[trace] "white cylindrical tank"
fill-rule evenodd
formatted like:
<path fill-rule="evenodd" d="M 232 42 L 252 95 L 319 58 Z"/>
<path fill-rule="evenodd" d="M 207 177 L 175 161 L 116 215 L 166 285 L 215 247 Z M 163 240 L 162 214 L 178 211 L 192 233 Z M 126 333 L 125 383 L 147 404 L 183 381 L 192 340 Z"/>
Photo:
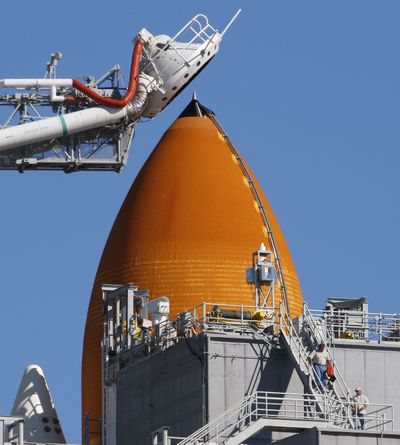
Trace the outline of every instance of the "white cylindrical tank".
<path fill-rule="evenodd" d="M 0 130 L 0 151 L 6 150 L 66 136 L 80 132 L 116 123 L 120 121 L 126 117 L 128 113 L 128 106 L 121 109 L 116 109 L 101 107 L 96 107 L 58 116 L 24 124 Z"/>

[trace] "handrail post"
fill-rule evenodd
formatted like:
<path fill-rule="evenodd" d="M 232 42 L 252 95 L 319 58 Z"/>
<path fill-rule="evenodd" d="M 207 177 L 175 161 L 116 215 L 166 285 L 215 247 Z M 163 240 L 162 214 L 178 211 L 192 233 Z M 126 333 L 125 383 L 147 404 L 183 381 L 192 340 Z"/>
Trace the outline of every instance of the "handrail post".
<path fill-rule="evenodd" d="M 394 431 L 394 405 L 391 405 L 391 419 L 392 431 Z"/>
<path fill-rule="evenodd" d="M 162 445 L 168 445 L 169 440 L 168 437 L 168 430 L 169 428 L 164 426 L 162 429 Z"/>
<path fill-rule="evenodd" d="M 353 414 L 351 409 L 351 405 L 348 401 L 347 406 L 347 412 L 348 418 L 354 417 L 353 416 Z M 356 426 L 356 424 L 354 420 L 354 429 Z"/>
<path fill-rule="evenodd" d="M 23 420 L 19 420 L 18 425 L 18 445 L 24 445 L 24 425 Z"/>
<path fill-rule="evenodd" d="M 256 393 L 255 398 L 255 419 L 253 420 L 257 421 L 258 417 L 258 393 Z"/>

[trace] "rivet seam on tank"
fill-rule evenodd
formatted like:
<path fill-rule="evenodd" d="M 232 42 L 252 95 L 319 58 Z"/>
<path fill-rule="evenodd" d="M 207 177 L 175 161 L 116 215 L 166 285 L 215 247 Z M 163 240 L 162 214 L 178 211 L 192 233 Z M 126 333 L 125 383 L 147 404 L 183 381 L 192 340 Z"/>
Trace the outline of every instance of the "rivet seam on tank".
<path fill-rule="evenodd" d="M 249 188 L 250 188 L 250 185 L 246 177 L 244 176 L 242 176 L 242 179 L 245 185 Z"/>

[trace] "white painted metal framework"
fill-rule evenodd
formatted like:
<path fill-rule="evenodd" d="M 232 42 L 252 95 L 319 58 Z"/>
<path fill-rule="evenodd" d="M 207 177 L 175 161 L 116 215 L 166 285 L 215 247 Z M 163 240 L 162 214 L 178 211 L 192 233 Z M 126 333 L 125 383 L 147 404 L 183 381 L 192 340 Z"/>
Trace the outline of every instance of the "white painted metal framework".
<path fill-rule="evenodd" d="M 0 416 L 0 445 L 6 445 L 10 444 L 20 445 L 24 445 L 24 419 L 20 417 L 12 416 Z"/>
<path fill-rule="evenodd" d="M 128 88 L 124 88 L 119 65 L 113 67 L 97 80 L 92 76 L 86 76 L 86 85 L 74 79 L 61 79 L 56 77 L 57 66 L 62 57 L 61 52 L 52 53 L 43 79 L 0 79 L 0 169 L 10 169 L 22 172 L 27 169 L 59 169 L 69 172 L 80 170 L 103 170 L 120 171 L 126 163 L 136 124 L 144 118 L 153 118 L 175 98 L 217 54 L 223 35 L 238 15 L 239 10 L 221 34 L 212 26 L 205 15 L 199 13 L 192 19 L 172 38 L 165 35 L 154 36 L 144 28 L 136 35 L 130 82 Z M 1 109 L 9 110 L 2 123 L 3 115 Z"/>

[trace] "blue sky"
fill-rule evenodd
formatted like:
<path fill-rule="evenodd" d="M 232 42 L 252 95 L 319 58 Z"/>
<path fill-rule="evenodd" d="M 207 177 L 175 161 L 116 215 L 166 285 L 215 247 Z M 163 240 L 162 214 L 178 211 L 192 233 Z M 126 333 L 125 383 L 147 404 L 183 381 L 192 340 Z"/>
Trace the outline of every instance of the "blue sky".
<path fill-rule="evenodd" d="M 98 76 L 118 62 L 128 76 L 133 36 L 144 26 L 155 34 L 173 34 L 197 12 L 204 12 L 220 30 L 239 7 L 243 8 L 242 15 L 226 35 L 219 54 L 185 92 L 154 120 L 138 127 L 128 164 L 122 173 L 82 173 L 67 175 L 60 172 L 0 172 L 1 230 L 2 237 L 0 258 L 2 365 L 0 369 L 0 415 L 9 413 L 24 367 L 30 363 L 37 363 L 44 367 L 68 442 L 80 442 L 80 372 L 83 330 L 91 288 L 102 250 L 117 212 L 138 170 L 164 132 L 188 102 L 194 88 L 201 103 L 212 109 L 257 176 L 278 218 L 292 252 L 305 297 L 313 307 L 320 308 L 327 296 L 367 296 L 372 311 L 399 312 L 397 289 L 400 245 L 399 219 L 400 97 L 399 27 L 400 3 L 394 0 L 378 1 L 361 0 L 329 2 L 251 0 L 141 2 L 123 1 L 101 4 L 93 0 L 25 1 L 2 3 L 0 34 L 2 43 L 0 77 L 42 77 L 50 53 L 57 50 L 65 54 L 59 68 L 59 77 Z"/>

